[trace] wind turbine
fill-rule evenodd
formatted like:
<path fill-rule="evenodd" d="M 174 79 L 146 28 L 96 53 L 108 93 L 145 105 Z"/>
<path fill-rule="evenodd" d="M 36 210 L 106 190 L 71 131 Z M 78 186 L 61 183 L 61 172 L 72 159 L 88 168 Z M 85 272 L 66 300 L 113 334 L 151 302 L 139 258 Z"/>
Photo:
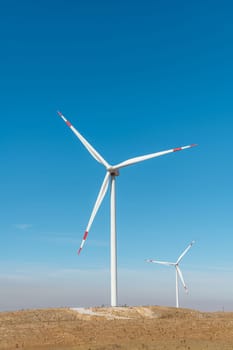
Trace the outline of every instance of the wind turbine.
<path fill-rule="evenodd" d="M 116 205 L 115 184 L 116 176 L 119 176 L 119 169 L 153 158 L 161 156 L 167 154 L 186 149 L 196 146 L 196 144 L 186 145 L 188 146 L 179 147 L 160 152 L 144 155 L 129 159 L 120 163 L 116 165 L 110 165 L 94 148 L 64 116 L 61 112 L 58 112 L 59 115 L 78 138 L 91 155 L 95 159 L 104 166 L 106 170 L 106 174 L 105 176 L 95 203 L 89 220 L 78 252 L 80 254 L 88 235 L 90 229 L 94 219 L 103 200 L 105 196 L 110 182 L 110 248 L 110 252 L 111 289 L 111 306 L 117 306 L 117 264 L 116 241 Z"/>
<path fill-rule="evenodd" d="M 185 284 L 183 276 L 181 271 L 179 267 L 179 264 L 181 260 L 184 256 L 189 250 L 195 242 L 196 241 L 192 241 L 185 250 L 184 250 L 175 263 L 171 262 L 158 261 L 149 259 L 146 260 L 146 262 L 159 264 L 169 266 L 174 266 L 176 271 L 176 307 L 179 308 L 179 302 L 178 283 L 178 277 L 179 277 L 184 288 L 187 294 L 188 290 L 186 284 Z"/>

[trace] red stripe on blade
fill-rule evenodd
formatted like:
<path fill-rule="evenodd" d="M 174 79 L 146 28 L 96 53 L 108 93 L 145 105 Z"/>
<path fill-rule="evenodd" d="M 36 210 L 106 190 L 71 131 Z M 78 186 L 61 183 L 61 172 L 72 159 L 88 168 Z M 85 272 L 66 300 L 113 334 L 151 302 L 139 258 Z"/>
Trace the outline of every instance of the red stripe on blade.
<path fill-rule="evenodd" d="M 189 146 L 193 147 L 197 146 L 197 144 L 192 144 Z"/>
<path fill-rule="evenodd" d="M 70 128 L 71 126 L 71 124 L 67 119 L 66 123 Z"/>
<path fill-rule="evenodd" d="M 173 151 L 174 152 L 182 150 L 182 148 L 180 147 L 176 147 L 178 148 L 174 148 Z"/>
<path fill-rule="evenodd" d="M 82 248 L 80 247 L 78 251 L 78 255 L 80 255 Z"/>
<path fill-rule="evenodd" d="M 88 231 L 85 231 L 84 235 L 83 240 L 87 240 L 86 239 L 88 235 Z"/>

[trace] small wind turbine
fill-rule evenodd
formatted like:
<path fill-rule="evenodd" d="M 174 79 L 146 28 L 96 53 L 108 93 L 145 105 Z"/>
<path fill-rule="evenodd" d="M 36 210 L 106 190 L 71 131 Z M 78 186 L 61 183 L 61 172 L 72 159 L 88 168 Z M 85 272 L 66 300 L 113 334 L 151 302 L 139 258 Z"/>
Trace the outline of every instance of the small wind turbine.
<path fill-rule="evenodd" d="M 184 256 L 189 250 L 195 242 L 196 241 L 192 241 L 179 257 L 175 263 L 171 262 L 158 261 L 149 259 L 146 260 L 146 262 L 159 264 L 169 266 L 174 266 L 176 271 L 176 307 L 179 308 L 179 302 L 178 283 L 178 275 L 180 279 L 187 294 L 188 290 L 186 284 L 185 284 L 183 276 L 181 271 L 179 267 L 179 264 L 181 260 Z"/>
<path fill-rule="evenodd" d="M 80 254 L 88 235 L 89 231 L 100 206 L 105 196 L 110 182 L 110 188 L 111 192 L 110 199 L 110 227 L 111 235 L 110 250 L 111 260 L 110 264 L 111 268 L 111 306 L 117 306 L 117 265 L 116 242 L 116 208 L 115 201 L 116 203 L 115 194 L 115 177 L 119 175 L 119 169 L 140 162 L 167 154 L 186 149 L 196 146 L 196 144 L 192 144 L 187 146 L 179 147 L 160 152 L 145 155 L 129 159 L 118 164 L 113 166 L 108 163 L 91 145 L 73 126 L 64 116 L 61 112 L 58 112 L 59 115 L 78 138 L 85 147 L 94 158 L 106 168 L 106 173 L 101 187 L 95 203 L 87 226 L 79 249 L 77 254 Z"/>

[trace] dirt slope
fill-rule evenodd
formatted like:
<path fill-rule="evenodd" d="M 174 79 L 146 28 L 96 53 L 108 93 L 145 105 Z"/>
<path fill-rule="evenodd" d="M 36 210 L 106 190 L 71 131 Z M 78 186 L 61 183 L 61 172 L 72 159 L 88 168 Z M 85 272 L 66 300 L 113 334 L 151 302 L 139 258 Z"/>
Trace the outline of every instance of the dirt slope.
<path fill-rule="evenodd" d="M 160 307 L 124 307 L 120 308 L 97 308 L 73 310 L 69 309 L 48 309 L 11 312 L 0 312 L 0 350 L 17 349 L 40 350 L 45 349 L 56 350 L 111 350 L 115 349 L 150 350 L 154 349 L 163 350 L 189 349 L 194 350 L 233 350 L 233 313 L 203 313 L 191 310 Z"/>

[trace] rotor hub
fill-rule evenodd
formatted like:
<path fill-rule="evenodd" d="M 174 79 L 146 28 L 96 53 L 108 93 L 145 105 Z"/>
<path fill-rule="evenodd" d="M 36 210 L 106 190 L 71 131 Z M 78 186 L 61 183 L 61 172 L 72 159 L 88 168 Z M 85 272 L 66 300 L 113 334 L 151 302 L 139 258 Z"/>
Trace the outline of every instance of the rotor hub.
<path fill-rule="evenodd" d="M 108 169 L 108 170 L 111 176 L 119 176 L 119 170 L 117 169 L 113 169 L 112 168 Z"/>

